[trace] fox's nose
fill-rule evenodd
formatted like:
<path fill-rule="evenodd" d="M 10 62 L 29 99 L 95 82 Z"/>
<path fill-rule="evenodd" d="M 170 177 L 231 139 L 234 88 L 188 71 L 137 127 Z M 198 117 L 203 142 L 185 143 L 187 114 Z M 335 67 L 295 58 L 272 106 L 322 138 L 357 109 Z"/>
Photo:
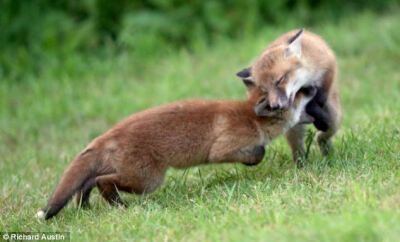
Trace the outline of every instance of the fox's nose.
<path fill-rule="evenodd" d="M 281 109 L 281 105 L 278 103 L 274 103 L 276 104 L 272 104 L 268 106 L 268 109 L 272 111 L 275 111 Z"/>

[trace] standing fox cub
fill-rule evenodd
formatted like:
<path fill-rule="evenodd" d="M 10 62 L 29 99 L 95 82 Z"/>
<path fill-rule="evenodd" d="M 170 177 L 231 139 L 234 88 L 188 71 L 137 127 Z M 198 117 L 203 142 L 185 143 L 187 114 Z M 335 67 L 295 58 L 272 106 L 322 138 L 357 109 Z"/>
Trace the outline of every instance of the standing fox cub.
<path fill-rule="evenodd" d="M 72 162 L 62 176 L 46 207 L 37 213 L 36 217 L 49 219 L 57 214 L 67 203 L 76 192 L 76 204 L 85 207 L 89 207 L 89 194 L 96 185 L 105 200 L 113 205 L 124 205 L 117 191 L 142 194 L 153 192 L 161 183 L 168 167 L 181 168 L 212 163 L 239 162 L 248 165 L 255 165 L 262 161 L 265 152 L 264 145 L 276 137 L 284 133 L 299 122 L 312 122 L 311 117 L 305 114 L 304 108 L 316 93 L 316 88 L 305 89 L 297 94 L 290 108 L 271 117 L 257 117 L 254 111 L 254 106 L 260 99 L 264 99 L 265 94 L 254 85 L 247 83 L 248 100 L 243 102 L 194 100 L 176 102 L 153 108 L 134 114 L 122 121 L 90 143 Z"/>
<path fill-rule="evenodd" d="M 306 107 L 306 112 L 314 118 L 314 125 L 319 131 L 317 138 L 318 143 L 323 154 L 326 155 L 329 151 L 331 144 L 330 139 L 339 128 L 341 120 L 341 109 L 339 95 L 336 78 L 337 74 L 337 64 L 335 55 L 322 38 L 317 35 L 307 31 L 300 30 L 288 32 L 274 41 L 261 55 L 255 62 L 253 66 L 242 70 L 237 75 L 245 81 L 253 82 L 260 88 L 268 93 L 267 98 L 257 104 L 255 109 L 271 115 L 278 110 L 284 110 L 288 108 L 298 90 L 303 87 L 314 86 L 317 88 L 317 93 L 313 99 Z M 294 161 L 296 161 L 304 154 L 303 141 L 305 127 L 301 124 L 290 129 L 286 135 L 288 142 L 291 147 Z M 258 116 L 262 116 L 260 112 Z"/>

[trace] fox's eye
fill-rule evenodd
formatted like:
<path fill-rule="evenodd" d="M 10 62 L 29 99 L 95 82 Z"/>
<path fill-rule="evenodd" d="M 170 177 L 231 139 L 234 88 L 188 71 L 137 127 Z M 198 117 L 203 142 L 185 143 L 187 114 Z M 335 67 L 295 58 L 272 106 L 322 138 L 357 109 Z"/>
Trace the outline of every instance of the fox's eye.
<path fill-rule="evenodd" d="M 276 82 L 275 85 L 279 85 L 282 81 L 286 79 L 287 75 L 287 73 L 286 73 L 280 77 Z"/>

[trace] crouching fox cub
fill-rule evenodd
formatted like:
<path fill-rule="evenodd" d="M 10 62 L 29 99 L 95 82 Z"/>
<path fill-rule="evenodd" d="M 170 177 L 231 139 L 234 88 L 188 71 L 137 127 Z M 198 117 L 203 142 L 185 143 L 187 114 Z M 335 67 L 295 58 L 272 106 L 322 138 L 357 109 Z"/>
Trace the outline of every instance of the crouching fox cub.
<path fill-rule="evenodd" d="M 290 108 L 271 117 L 258 117 L 254 110 L 254 105 L 261 99 L 265 99 L 265 94 L 253 85 L 247 85 L 248 100 L 243 102 L 226 101 L 189 100 L 172 103 L 150 109 L 134 114 L 117 124 L 104 134 L 95 139 L 75 158 L 65 171 L 48 202 L 47 206 L 37 213 L 37 217 L 48 219 L 56 215 L 67 203 L 72 196 L 76 193 L 76 203 L 84 207 L 89 207 L 89 196 L 92 189 L 96 186 L 104 199 L 112 205 L 124 205 L 117 191 L 141 194 L 153 192 L 161 183 L 168 167 L 182 168 L 204 164 L 231 162 L 238 162 L 248 165 L 255 165 L 262 161 L 265 152 L 264 145 L 276 137 L 284 133 L 299 122 L 311 122 L 310 116 L 305 115 L 304 108 L 316 93 L 316 89 L 310 88 L 299 92 Z"/>

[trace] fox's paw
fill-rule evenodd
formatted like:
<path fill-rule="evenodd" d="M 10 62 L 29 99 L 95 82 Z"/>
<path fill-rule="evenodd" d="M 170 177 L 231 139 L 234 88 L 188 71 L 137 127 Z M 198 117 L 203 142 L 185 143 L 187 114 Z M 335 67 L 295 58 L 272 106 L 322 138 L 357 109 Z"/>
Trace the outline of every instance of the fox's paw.
<path fill-rule="evenodd" d="M 249 154 L 250 161 L 248 162 L 241 163 L 247 166 L 254 166 L 259 164 L 263 159 L 265 154 L 265 150 L 264 146 L 255 146 L 257 147 L 253 147 L 251 150 L 247 150 L 247 151 Z"/>
<path fill-rule="evenodd" d="M 333 146 L 331 140 L 326 140 L 322 132 L 317 135 L 317 142 L 319 146 L 320 150 L 322 154 L 322 155 L 326 156 L 333 152 Z"/>

